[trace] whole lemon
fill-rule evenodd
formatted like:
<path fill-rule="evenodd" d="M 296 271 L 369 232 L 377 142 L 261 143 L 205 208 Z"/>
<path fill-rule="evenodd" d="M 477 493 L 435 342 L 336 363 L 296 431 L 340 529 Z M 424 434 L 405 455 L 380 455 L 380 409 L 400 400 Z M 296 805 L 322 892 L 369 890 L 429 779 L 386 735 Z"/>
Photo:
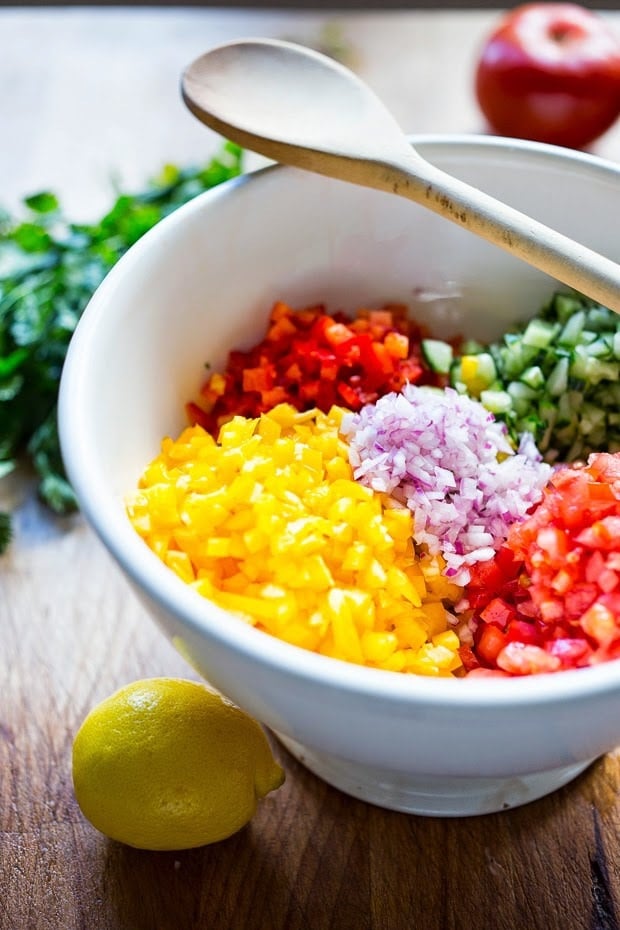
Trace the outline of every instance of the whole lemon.
<path fill-rule="evenodd" d="M 152 678 L 126 685 L 96 706 L 86 717 L 74 738 L 72 766 L 75 797 L 85 817 L 104 835 L 135 847 L 152 850 L 179 850 L 217 842 L 235 833 L 254 816 L 258 800 L 282 784 L 285 774 L 275 760 L 263 730 L 255 720 L 204 684 L 184 679 Z"/>

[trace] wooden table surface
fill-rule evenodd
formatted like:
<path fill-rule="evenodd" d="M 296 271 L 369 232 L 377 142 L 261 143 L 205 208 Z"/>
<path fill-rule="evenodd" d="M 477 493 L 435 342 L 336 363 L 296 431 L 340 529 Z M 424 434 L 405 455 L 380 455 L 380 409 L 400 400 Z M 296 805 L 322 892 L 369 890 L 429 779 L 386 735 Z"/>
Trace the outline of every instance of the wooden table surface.
<path fill-rule="evenodd" d="M 264 801 L 251 825 L 229 840 L 194 852 L 143 853 L 106 840 L 83 820 L 72 795 L 70 757 L 73 734 L 89 708 L 122 684 L 148 675 L 194 676 L 137 603 L 114 564 L 80 517 L 53 519 L 36 501 L 28 474 L 0 483 L 0 508 L 15 509 L 15 540 L 0 564 L 0 927 L 4 930 L 199 930 L 414 930 L 613 930 L 620 927 L 620 753 L 609 754 L 566 788 L 541 801 L 508 813 L 461 820 L 428 819 L 385 811 L 349 798 L 321 782 L 274 745 L 288 775 L 284 787 Z M 472 70 L 479 43 L 496 16 L 492 12 L 286 13 L 209 10 L 14 10 L 0 11 L 0 202 L 13 208 L 23 195 L 50 188 L 59 192 L 72 219 L 94 217 L 111 203 L 111 178 L 135 190 L 165 162 L 194 163 L 207 159 L 219 140 L 198 124 L 181 105 L 177 84 L 182 67 L 209 46 L 239 35 L 274 35 L 314 44 L 337 40 L 408 131 L 484 131 L 472 94 Z M 595 151 L 620 160 L 620 125 L 599 142 Z"/>

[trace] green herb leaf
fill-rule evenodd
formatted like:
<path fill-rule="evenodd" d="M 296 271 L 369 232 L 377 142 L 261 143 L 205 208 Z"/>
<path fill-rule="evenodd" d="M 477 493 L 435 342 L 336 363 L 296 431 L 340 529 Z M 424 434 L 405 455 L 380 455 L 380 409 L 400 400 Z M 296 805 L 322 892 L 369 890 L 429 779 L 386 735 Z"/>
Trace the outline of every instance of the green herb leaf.
<path fill-rule="evenodd" d="M 8 547 L 12 536 L 11 519 L 9 514 L 4 512 L 0 512 L 0 556 L 4 553 Z"/>
<path fill-rule="evenodd" d="M 25 252 L 37 252 L 46 251 L 53 246 L 53 240 L 49 233 L 41 226 L 34 222 L 23 222 L 14 229 L 11 235 L 16 244 Z"/>
<path fill-rule="evenodd" d="M 242 173 L 243 152 L 239 147 L 227 141 L 216 158 L 201 166 L 183 168 L 169 164 L 139 193 L 120 192 L 105 215 L 92 224 L 75 224 L 64 217 L 58 198 L 47 190 L 24 198 L 25 216 L 17 217 L 0 208 L 0 477 L 13 468 L 15 459 L 22 454 L 33 465 L 40 478 L 39 495 L 56 513 L 68 513 L 78 505 L 63 468 L 57 429 L 57 398 L 61 371 L 73 331 L 94 290 L 125 251 L 160 220 L 193 197 Z M 7 547 L 10 536 L 10 514 L 0 514 L 0 552 Z"/>
<path fill-rule="evenodd" d="M 50 192 L 42 192 L 37 194 L 32 195 L 25 198 L 24 202 L 29 209 L 38 213 L 50 213 L 59 210 L 59 202 L 56 196 Z"/>

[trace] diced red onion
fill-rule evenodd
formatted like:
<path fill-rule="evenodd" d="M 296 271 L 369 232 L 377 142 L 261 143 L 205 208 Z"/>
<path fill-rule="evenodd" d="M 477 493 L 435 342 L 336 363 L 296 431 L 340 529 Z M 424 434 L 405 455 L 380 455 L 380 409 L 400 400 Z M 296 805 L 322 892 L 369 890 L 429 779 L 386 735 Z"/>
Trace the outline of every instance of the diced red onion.
<path fill-rule="evenodd" d="M 446 574 L 460 585 L 469 582 L 469 565 L 490 559 L 505 540 L 510 524 L 523 518 L 539 499 L 551 473 L 551 467 L 543 462 L 532 437 L 527 433 L 522 437 L 516 454 L 508 438 L 506 428 L 478 402 L 449 388 L 444 390 L 407 385 L 401 393 L 392 393 L 343 418 L 341 430 L 349 445 L 349 457 L 356 478 L 375 490 L 389 493 L 406 502 L 414 517 L 414 539 L 417 544 L 426 545 L 432 554 L 441 553 L 446 561 Z"/>

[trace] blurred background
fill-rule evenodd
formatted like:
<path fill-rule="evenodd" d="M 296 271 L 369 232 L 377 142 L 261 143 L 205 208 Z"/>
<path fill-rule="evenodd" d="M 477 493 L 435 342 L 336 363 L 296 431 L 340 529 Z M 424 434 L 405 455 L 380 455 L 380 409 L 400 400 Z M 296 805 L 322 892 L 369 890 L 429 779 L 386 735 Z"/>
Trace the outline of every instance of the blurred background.
<path fill-rule="evenodd" d="M 333 10 L 399 10 L 480 9 L 509 9 L 519 4 L 515 2 L 499 3 L 495 0 L 477 0 L 473 2 L 466 0 L 436 0 L 436 2 L 422 2 L 398 0 L 383 0 L 383 2 L 368 2 L 368 0 L 340 0 L 336 3 L 325 0 L 244 0 L 238 3 L 231 0 L 220 0 L 216 3 L 205 0 L 185 0 L 180 4 L 164 0 L 135 0 L 131 3 L 123 3 L 119 0 L 100 0 L 87 6 L 195 7 L 229 8 Z M 41 6 L 86 6 L 79 0 L 66 0 L 62 4 L 40 0 L 24 0 L 20 5 L 0 0 L 0 6 L 36 7 Z M 618 9 L 618 0 L 584 0 L 580 5 L 594 9 Z"/>

